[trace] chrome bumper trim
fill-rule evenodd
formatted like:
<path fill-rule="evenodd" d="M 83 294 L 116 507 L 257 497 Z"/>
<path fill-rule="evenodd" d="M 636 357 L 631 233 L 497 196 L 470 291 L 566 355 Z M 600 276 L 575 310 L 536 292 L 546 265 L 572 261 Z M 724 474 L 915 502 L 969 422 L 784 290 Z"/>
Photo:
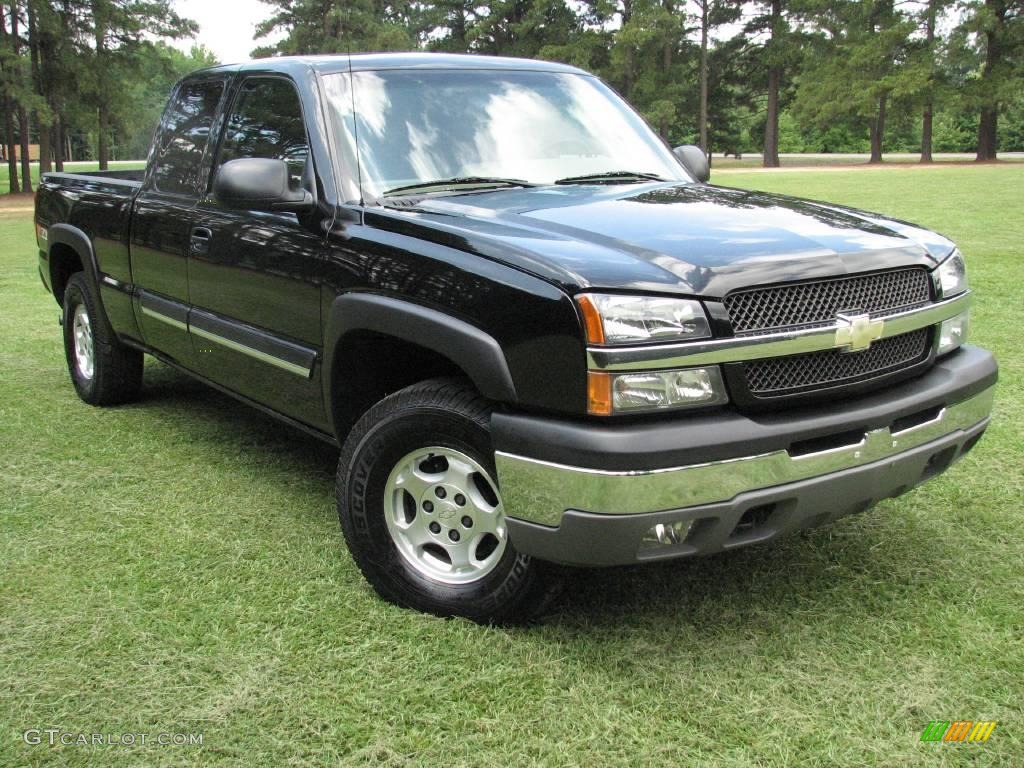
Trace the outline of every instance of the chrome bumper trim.
<path fill-rule="evenodd" d="M 744 492 L 768 488 L 889 459 L 898 460 L 899 454 L 952 433 L 966 430 L 984 421 L 991 413 L 995 386 L 941 410 L 932 420 L 895 432 L 887 427 L 866 432 L 858 443 L 793 457 L 785 450 L 701 464 L 645 471 L 607 471 L 557 464 L 496 451 L 498 479 L 505 507 L 511 517 L 557 527 L 566 510 L 618 515 L 656 512 L 727 501 Z"/>
<path fill-rule="evenodd" d="M 768 334 L 696 341 L 669 345 L 621 347 L 591 347 L 587 349 L 588 368 L 597 371 L 619 371 L 669 369 L 813 353 L 848 346 L 842 340 L 842 331 L 848 326 L 838 321 L 830 326 Z M 971 302 L 971 295 L 968 291 L 954 297 L 919 308 L 876 318 L 885 322 L 879 338 L 888 338 L 937 324 L 956 316 L 967 310 Z"/>

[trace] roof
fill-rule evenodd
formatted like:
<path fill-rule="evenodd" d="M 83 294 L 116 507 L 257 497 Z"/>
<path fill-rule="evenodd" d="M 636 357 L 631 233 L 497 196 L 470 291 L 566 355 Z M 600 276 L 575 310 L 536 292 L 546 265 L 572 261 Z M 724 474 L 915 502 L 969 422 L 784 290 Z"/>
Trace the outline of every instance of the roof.
<path fill-rule="evenodd" d="M 586 74 L 583 70 L 564 64 L 530 59 L 462 54 L 407 52 L 402 53 L 336 54 L 329 55 L 287 56 L 259 59 L 247 62 L 222 65 L 201 70 L 205 73 L 255 71 L 294 72 L 299 69 L 312 69 L 324 73 L 373 70 L 390 69 L 468 69 L 523 70 Z"/>

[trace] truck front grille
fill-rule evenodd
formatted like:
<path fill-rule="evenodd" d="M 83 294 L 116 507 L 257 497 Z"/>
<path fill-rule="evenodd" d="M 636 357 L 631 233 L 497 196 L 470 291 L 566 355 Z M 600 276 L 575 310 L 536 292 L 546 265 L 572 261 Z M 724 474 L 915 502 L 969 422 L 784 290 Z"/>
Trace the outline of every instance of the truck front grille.
<path fill-rule="evenodd" d="M 908 333 L 879 340 L 873 343 L 869 349 L 858 352 L 847 352 L 837 349 L 803 355 L 756 360 L 744 364 L 748 390 L 755 397 L 776 397 L 844 384 L 851 384 L 881 376 L 918 364 L 929 356 L 931 329 L 925 328 Z"/>
<path fill-rule="evenodd" d="M 787 328 L 832 324 L 839 313 L 869 313 L 875 316 L 889 314 L 929 303 L 931 296 L 929 275 L 924 268 L 912 267 L 897 270 L 799 283 L 738 290 L 727 294 L 723 301 L 737 335 Z"/>
<path fill-rule="evenodd" d="M 869 314 L 876 318 L 927 305 L 932 299 L 931 279 L 926 269 L 914 266 L 881 272 L 867 273 L 826 279 L 737 290 L 722 298 L 736 336 L 742 336 L 835 325 L 839 314 Z M 850 352 L 837 349 L 800 355 L 751 361 L 735 367 L 730 375 L 737 390 L 756 400 L 809 397 L 816 391 L 862 383 L 922 364 L 930 354 L 931 328 L 875 341 L 866 351 Z"/>

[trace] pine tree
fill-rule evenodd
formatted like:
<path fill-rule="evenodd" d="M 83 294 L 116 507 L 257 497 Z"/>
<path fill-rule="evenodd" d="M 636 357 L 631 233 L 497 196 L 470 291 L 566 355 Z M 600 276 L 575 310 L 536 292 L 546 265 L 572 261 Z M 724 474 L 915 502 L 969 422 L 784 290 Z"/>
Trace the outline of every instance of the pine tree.
<path fill-rule="evenodd" d="M 996 160 L 997 154 L 999 112 L 1009 103 L 1024 97 L 1024 85 L 1021 70 L 1024 65 L 1024 0 L 982 0 L 974 2 L 964 23 L 967 29 L 976 34 L 983 60 L 978 75 L 967 84 L 967 101 L 978 110 L 978 123 L 976 160 L 981 161 Z"/>
<path fill-rule="evenodd" d="M 851 0 L 819 0 L 803 10 L 804 20 L 816 33 L 805 60 L 795 105 L 797 116 L 825 130 L 836 121 L 851 120 L 867 125 L 872 163 L 881 162 L 888 112 L 894 100 L 916 96 L 921 88 L 920 73 L 907 65 L 911 47 L 910 39 L 916 24 L 890 0 L 873 0 L 866 2 Z"/>

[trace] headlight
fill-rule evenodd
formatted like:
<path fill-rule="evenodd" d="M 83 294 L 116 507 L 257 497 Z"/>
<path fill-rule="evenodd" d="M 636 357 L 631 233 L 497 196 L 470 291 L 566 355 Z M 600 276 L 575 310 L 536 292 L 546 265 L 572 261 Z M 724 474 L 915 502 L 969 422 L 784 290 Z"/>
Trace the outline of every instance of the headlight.
<path fill-rule="evenodd" d="M 937 281 L 941 296 L 945 298 L 954 296 L 967 290 L 968 284 L 965 260 L 959 250 L 955 249 L 950 256 L 943 261 L 936 270 Z"/>
<path fill-rule="evenodd" d="M 634 296 L 591 294 L 584 294 L 577 298 L 583 315 L 588 342 L 595 344 L 622 344 L 646 342 L 674 342 L 711 337 L 709 322 L 699 301 L 647 296 Z"/>
<path fill-rule="evenodd" d="M 969 310 L 943 322 L 940 327 L 938 348 L 936 354 L 943 355 L 959 347 L 966 342 L 969 328 Z"/>
<path fill-rule="evenodd" d="M 718 405 L 729 402 L 719 367 L 710 367 L 617 374 L 591 371 L 588 376 L 589 412 L 593 415 L 605 415 Z"/>

